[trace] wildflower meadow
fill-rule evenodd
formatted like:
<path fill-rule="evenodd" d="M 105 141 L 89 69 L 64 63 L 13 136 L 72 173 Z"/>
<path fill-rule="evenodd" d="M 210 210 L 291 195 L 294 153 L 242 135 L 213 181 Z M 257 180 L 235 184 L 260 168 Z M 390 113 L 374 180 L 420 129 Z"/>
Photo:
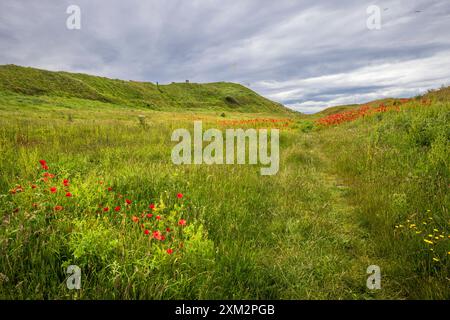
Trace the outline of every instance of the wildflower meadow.
<path fill-rule="evenodd" d="M 391 99 L 309 115 L 289 112 L 236 86 L 215 84 L 209 96 L 209 109 L 201 105 L 195 110 L 194 96 L 209 89 L 208 85 L 182 84 L 146 88 L 143 94 L 162 94 L 158 90 L 186 96 L 172 99 L 175 108 L 156 109 L 139 102 L 127 102 L 122 89 L 97 99 L 90 90 L 98 85 L 99 90 L 108 90 L 108 85 L 128 88 L 139 97 L 140 84 L 85 77 L 92 83 L 83 99 L 79 81 L 67 80 L 64 86 L 57 86 L 60 74 L 56 73 L 46 94 L 37 95 L 20 92 L 21 85 L 8 82 L 12 89 L 0 91 L 0 154 L 1 160 L 0 191 L 0 298 L 5 299 L 450 299 L 450 220 L 449 209 L 450 100 L 447 87 L 410 99 Z M 260 175 L 260 166 L 245 161 L 241 164 L 173 164 L 171 133 L 180 127 L 192 131 L 194 121 L 202 121 L 204 128 L 279 129 L 279 170 L 274 175 Z M 373 290 L 367 286 L 368 266 L 379 266 L 381 285 Z M 67 285 L 75 265 L 80 275 L 78 290 Z M 266 105 L 266 111 L 244 110 L 244 103 Z M 77 96 L 67 96 L 72 84 L 77 86 Z"/>

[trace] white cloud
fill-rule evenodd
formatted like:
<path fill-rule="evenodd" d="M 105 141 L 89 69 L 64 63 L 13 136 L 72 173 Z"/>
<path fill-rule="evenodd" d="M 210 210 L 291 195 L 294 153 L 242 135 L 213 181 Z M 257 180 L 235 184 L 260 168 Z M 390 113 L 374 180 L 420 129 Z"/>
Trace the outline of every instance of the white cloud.
<path fill-rule="evenodd" d="M 331 106 L 344 104 L 363 103 L 375 99 L 390 97 L 410 97 L 441 85 L 450 85 L 450 54 L 439 53 L 432 57 L 364 67 L 350 72 L 286 81 L 264 81 L 256 84 L 261 91 L 267 92 L 266 97 L 281 102 L 295 100 L 303 102 L 291 103 L 287 106 L 299 111 L 308 112 L 320 110 Z M 307 100 L 310 95 L 319 97 L 319 100 Z M 359 93 L 357 88 L 362 88 L 365 93 Z M 343 94 L 332 92 L 338 92 L 344 92 Z"/>

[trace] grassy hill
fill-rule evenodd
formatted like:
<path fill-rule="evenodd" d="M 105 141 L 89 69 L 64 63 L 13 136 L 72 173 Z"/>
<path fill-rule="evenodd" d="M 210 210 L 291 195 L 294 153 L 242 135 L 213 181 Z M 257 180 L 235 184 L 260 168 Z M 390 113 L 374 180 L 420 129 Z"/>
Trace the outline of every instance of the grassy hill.
<path fill-rule="evenodd" d="M 316 113 L 316 115 L 326 116 L 344 112 L 349 111 L 362 106 L 370 106 L 372 107 L 377 106 L 382 104 L 387 105 L 392 105 L 396 104 L 400 102 L 405 99 L 393 98 L 386 98 L 382 99 L 379 99 L 375 100 L 362 104 L 341 105 L 327 108 Z"/>
<path fill-rule="evenodd" d="M 166 85 L 158 85 L 148 82 L 128 81 L 68 72 L 55 72 L 13 65 L 2 65 L 0 69 L 0 92 L 3 96 L 7 95 L 44 96 L 52 98 L 67 99 L 75 98 L 122 106 L 166 111 L 175 110 L 199 110 L 222 111 L 234 111 L 250 113 L 274 113 L 289 114 L 294 112 L 281 105 L 265 98 L 251 90 L 239 84 L 222 82 L 201 84 L 195 83 L 174 83 Z"/>
<path fill-rule="evenodd" d="M 380 99 L 361 104 L 341 105 L 327 108 L 316 113 L 313 115 L 326 116 L 331 115 L 348 111 L 358 108 L 364 105 L 373 107 L 381 104 L 388 105 L 393 105 L 398 104 L 407 99 L 395 98 L 383 98 L 385 99 Z M 423 99 L 428 99 L 432 100 L 436 102 L 446 102 L 450 101 L 450 86 L 446 87 L 442 87 L 438 89 L 429 90 L 429 91 L 422 95 L 416 96 L 414 99 L 418 100 Z"/>
<path fill-rule="evenodd" d="M 343 112 L 356 108 L 360 106 L 359 104 L 353 104 L 351 105 L 346 105 L 330 107 L 315 113 L 315 115 L 325 115 L 325 116 Z"/>

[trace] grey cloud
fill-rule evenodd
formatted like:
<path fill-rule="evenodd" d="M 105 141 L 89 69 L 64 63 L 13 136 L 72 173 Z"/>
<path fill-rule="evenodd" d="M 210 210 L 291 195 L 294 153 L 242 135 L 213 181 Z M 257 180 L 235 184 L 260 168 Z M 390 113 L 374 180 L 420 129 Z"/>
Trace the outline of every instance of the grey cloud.
<path fill-rule="evenodd" d="M 127 1 L 111 0 L 29 1 L 1 0 L 0 5 L 0 64 L 12 63 L 49 69 L 91 73 L 116 78 L 165 82 L 189 80 L 198 82 L 231 81 L 248 85 L 261 94 L 303 112 L 314 112 L 331 105 L 358 102 L 390 95 L 413 95 L 427 89 L 450 83 L 450 66 L 446 57 L 450 56 L 450 5 L 447 0 L 375 1 L 366 3 L 355 0 L 334 1 L 254 0 L 230 1 L 209 0 Z M 366 26 L 366 7 L 373 3 L 382 7 L 382 30 L 369 31 Z M 78 31 L 66 30 L 66 7 L 71 4 L 80 5 L 82 15 L 82 29 Z"/>

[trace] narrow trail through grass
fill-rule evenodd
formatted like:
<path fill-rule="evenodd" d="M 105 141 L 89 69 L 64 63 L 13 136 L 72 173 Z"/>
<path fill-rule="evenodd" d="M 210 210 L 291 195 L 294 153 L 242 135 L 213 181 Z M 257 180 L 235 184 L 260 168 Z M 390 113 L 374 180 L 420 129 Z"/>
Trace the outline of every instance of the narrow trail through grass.
<path fill-rule="evenodd" d="M 287 195 L 279 198 L 278 208 L 285 208 L 283 218 L 274 223 L 274 227 L 283 234 L 273 251 L 274 274 L 278 274 L 286 289 L 279 298 L 318 299 L 335 298 L 346 299 L 365 299 L 386 297 L 393 292 L 373 292 L 368 290 L 366 286 L 367 277 L 366 270 L 369 265 L 379 264 L 380 260 L 375 258 L 370 249 L 370 239 L 355 217 L 355 207 L 351 205 L 347 195 L 352 191 L 333 171 L 333 160 L 316 133 L 296 137 L 296 141 L 286 150 L 283 156 L 287 158 L 287 164 L 280 174 L 278 179 L 280 193 Z"/>

